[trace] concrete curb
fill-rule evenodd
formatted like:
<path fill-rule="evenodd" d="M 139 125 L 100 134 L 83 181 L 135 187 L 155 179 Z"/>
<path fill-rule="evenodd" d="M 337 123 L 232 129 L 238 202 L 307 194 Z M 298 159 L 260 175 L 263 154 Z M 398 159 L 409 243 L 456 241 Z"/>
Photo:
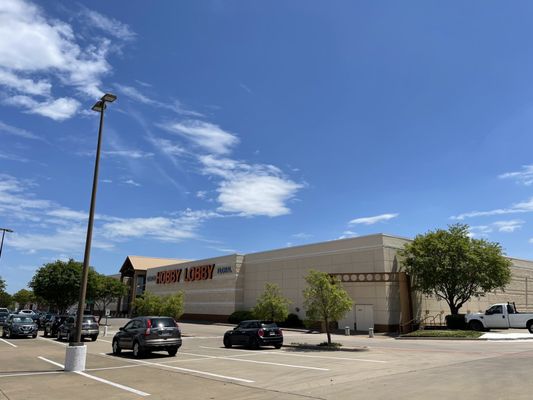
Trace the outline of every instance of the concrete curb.
<path fill-rule="evenodd" d="M 329 352 L 336 352 L 340 351 L 351 352 L 356 352 L 367 351 L 370 349 L 366 346 L 362 347 L 352 347 L 342 346 L 338 348 L 326 348 L 323 346 L 314 345 L 310 344 L 294 344 L 283 344 L 282 347 L 300 349 L 305 350 L 309 350 Z"/>

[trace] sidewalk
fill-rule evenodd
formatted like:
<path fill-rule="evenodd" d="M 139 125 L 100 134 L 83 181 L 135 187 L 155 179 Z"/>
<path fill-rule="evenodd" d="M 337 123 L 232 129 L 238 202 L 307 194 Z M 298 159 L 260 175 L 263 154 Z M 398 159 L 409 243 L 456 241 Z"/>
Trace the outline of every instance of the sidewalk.
<path fill-rule="evenodd" d="M 528 333 L 506 332 L 508 333 L 496 332 L 487 332 L 480 337 L 479 340 L 533 340 L 533 334 Z"/>

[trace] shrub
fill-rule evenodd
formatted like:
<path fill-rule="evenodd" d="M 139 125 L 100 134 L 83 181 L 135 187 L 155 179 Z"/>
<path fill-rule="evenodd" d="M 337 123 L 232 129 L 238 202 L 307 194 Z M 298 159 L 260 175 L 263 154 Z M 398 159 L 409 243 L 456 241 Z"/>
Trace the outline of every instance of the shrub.
<path fill-rule="evenodd" d="M 461 330 L 466 330 L 467 328 L 465 320 L 465 314 L 459 314 L 455 315 L 451 314 L 453 315 L 448 315 L 445 317 L 446 323 L 446 325 L 448 329 Z"/>
<path fill-rule="evenodd" d="M 246 310 L 240 310 L 232 313 L 228 318 L 228 322 L 233 324 L 237 324 L 245 320 L 248 320 L 255 319 L 255 317 L 252 311 Z"/>
<path fill-rule="evenodd" d="M 297 314 L 292 313 L 287 316 L 287 317 L 284 321 L 279 324 L 281 327 L 294 328 L 303 328 L 304 326 L 304 322 L 299 318 Z"/>

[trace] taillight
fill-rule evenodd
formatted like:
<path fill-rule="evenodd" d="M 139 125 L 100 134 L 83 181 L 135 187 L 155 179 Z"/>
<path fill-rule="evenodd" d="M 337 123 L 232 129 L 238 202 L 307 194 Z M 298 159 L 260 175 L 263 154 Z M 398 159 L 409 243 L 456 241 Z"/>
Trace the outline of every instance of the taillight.
<path fill-rule="evenodd" d="M 151 324 L 152 326 L 151 320 L 147 320 L 147 328 L 144 335 L 147 336 L 149 336 L 151 332 Z"/>
<path fill-rule="evenodd" d="M 258 331 L 258 335 L 261 337 L 265 336 L 264 335 L 264 331 L 263 329 L 259 329 Z"/>
<path fill-rule="evenodd" d="M 276 334 L 281 335 L 282 335 L 282 330 L 281 329 L 277 329 L 276 332 Z"/>

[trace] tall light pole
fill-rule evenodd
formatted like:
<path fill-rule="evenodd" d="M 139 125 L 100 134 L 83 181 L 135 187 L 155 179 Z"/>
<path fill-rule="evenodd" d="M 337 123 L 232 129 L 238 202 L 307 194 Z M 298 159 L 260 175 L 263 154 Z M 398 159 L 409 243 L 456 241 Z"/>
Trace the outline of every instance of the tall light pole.
<path fill-rule="evenodd" d="M 107 92 L 92 108 L 93 111 L 100 113 L 100 119 L 97 144 L 92 190 L 86 241 L 80 289 L 78 304 L 74 341 L 69 343 L 67 350 L 65 365 L 65 370 L 70 371 L 79 371 L 85 369 L 86 349 L 81 339 L 82 325 L 86 296 L 92 237 L 96 197 L 98 178 L 100 154 L 104 116 L 104 111 L 106 108 L 106 103 L 115 101 L 117 97 Z"/>
<path fill-rule="evenodd" d="M 0 244 L 0 257 L 1 257 L 4 240 L 4 237 L 6 232 L 12 233 L 13 231 L 13 230 L 5 228 L 0 228 L 0 231 L 2 231 L 2 236 Z"/>

